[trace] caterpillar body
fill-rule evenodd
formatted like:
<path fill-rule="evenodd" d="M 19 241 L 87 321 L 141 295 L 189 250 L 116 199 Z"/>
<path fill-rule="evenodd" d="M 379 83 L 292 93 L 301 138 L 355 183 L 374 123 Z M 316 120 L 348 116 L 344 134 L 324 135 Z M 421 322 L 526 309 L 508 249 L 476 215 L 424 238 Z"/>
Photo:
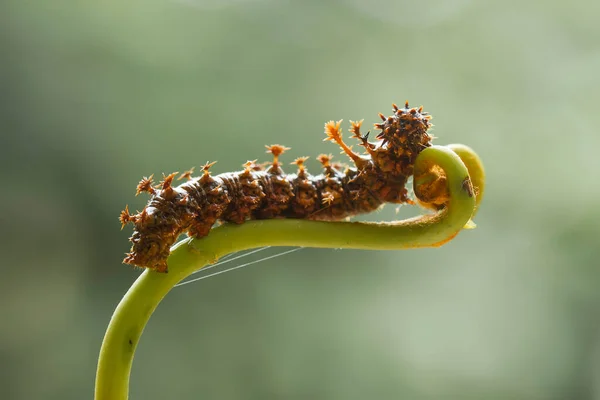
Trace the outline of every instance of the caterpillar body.
<path fill-rule="evenodd" d="M 198 238 L 206 236 L 216 222 L 229 222 L 240 224 L 250 219 L 295 218 L 315 220 L 340 220 L 347 217 L 375 210 L 385 203 L 411 203 L 405 185 L 412 173 L 416 157 L 425 148 L 430 146 L 432 138 L 428 133 L 431 116 L 420 108 L 410 108 L 407 101 L 404 107 L 393 106 L 393 115 L 386 117 L 379 113 L 382 122 L 374 125 L 380 132 L 375 143 L 369 142 L 369 133 L 362 135 L 361 130 L 362 121 L 351 122 L 350 133 L 366 151 L 359 155 L 343 142 L 340 121 L 330 121 L 325 124 L 325 139 L 337 143 L 354 164 L 352 168 L 331 164 L 331 156 L 322 154 L 318 158 L 325 170 L 315 177 L 307 172 L 304 164 L 307 157 L 297 158 L 293 163 L 298 167 L 295 174 L 284 174 L 279 158 L 288 148 L 278 145 L 266 146 L 274 159 L 267 168 L 249 160 L 241 171 L 211 176 L 210 169 L 214 163 L 204 164 L 200 177 L 192 177 L 193 169 L 184 173 L 178 178 L 188 180 L 177 187 L 172 186 L 176 173 L 165 176 L 159 186 L 153 186 L 152 176 L 141 180 L 137 187 L 137 193 L 146 192 L 153 196 L 142 211 L 131 215 L 127 207 L 120 214 L 122 227 L 129 223 L 134 224 L 134 233 L 129 240 L 134 244 L 122 262 L 160 272 L 168 272 L 167 258 L 171 247 L 182 233 Z"/>

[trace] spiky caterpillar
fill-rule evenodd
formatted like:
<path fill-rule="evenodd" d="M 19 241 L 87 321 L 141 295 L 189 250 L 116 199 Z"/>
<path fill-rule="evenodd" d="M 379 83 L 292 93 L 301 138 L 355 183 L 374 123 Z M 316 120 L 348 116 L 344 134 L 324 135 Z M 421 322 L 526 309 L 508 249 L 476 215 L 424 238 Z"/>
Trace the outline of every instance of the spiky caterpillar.
<path fill-rule="evenodd" d="M 155 188 L 152 184 L 152 177 L 142 179 L 137 188 L 137 193 L 148 192 L 153 196 L 141 212 L 131 215 L 126 207 L 119 217 L 123 226 L 133 222 L 134 232 L 130 240 L 133 244 L 131 251 L 124 259 L 125 263 L 164 272 L 168 272 L 167 259 L 171 247 L 182 233 L 198 238 L 208 235 L 213 225 L 218 222 L 231 222 L 239 224 L 251 219 L 294 218 L 317 220 L 340 220 L 350 216 L 375 210 L 385 203 L 410 203 L 405 186 L 408 178 L 412 175 L 415 160 L 420 151 L 429 146 L 432 138 L 428 133 L 431 116 L 420 108 L 410 108 L 407 101 L 404 108 L 393 105 L 394 113 L 389 117 L 379 114 L 382 122 L 374 126 L 381 131 L 377 136 L 378 142 L 372 143 L 368 141 L 369 133 L 361 135 L 361 121 L 352 122 L 350 131 L 365 149 L 365 154 L 355 153 L 342 139 L 340 122 L 331 121 L 325 124 L 326 139 L 337 143 L 356 165 L 343 171 L 330 164 L 331 156 L 322 155 L 318 157 L 325 171 L 316 177 L 308 174 L 304 166 L 305 156 L 294 161 L 298 168 L 297 174 L 284 174 L 278 157 L 288 148 L 278 145 L 266 146 L 275 159 L 266 171 L 254 161 L 246 162 L 242 171 L 211 176 L 209 169 L 214 163 L 205 163 L 201 177 L 192 178 L 192 169 L 179 177 L 188 181 L 174 188 L 172 183 L 176 173 L 170 174 Z"/>

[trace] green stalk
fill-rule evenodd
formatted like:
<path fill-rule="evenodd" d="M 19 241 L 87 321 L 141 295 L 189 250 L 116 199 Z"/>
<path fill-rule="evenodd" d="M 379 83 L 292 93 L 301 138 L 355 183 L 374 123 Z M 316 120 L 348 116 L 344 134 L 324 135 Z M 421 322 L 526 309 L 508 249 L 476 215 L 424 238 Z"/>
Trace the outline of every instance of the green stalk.
<path fill-rule="evenodd" d="M 308 247 L 394 250 L 440 246 L 457 235 L 474 214 L 483 193 L 484 174 L 481 162 L 474 152 L 467 147 L 454 145 L 452 149 L 441 146 L 433 146 L 422 151 L 418 157 L 415 166 L 415 176 L 424 175 L 432 165 L 439 165 L 446 174 L 449 195 L 449 201 L 443 210 L 438 213 L 395 222 L 383 223 L 347 222 L 323 222 L 287 219 L 249 221 L 241 225 L 224 225 L 212 230 L 208 236 L 200 239 L 185 239 L 175 245 L 168 260 L 169 274 L 163 274 L 145 270 L 134 283 L 116 308 L 106 332 L 100 353 L 96 378 L 95 400 L 124 400 L 128 398 L 129 378 L 135 350 L 147 321 L 162 299 L 178 282 L 207 265 L 215 262 L 221 257 L 232 252 L 263 246 L 299 246 Z M 469 189 L 469 175 L 472 180 L 476 196 Z M 424 183 L 423 178 L 415 179 L 415 185 Z"/>
<path fill-rule="evenodd" d="M 476 199 L 476 204 L 471 219 L 475 216 L 478 211 L 481 202 L 483 198 L 485 186 L 485 172 L 482 161 L 477 154 L 468 146 L 461 144 L 452 144 L 445 146 L 456 152 L 467 167 L 472 183 L 475 189 Z"/>

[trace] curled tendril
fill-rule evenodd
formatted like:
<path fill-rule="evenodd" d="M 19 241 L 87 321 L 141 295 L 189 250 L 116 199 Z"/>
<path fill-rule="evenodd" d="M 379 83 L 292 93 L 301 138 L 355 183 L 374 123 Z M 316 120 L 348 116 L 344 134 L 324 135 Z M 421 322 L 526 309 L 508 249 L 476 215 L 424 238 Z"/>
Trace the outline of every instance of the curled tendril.
<path fill-rule="evenodd" d="M 108 326 L 100 352 L 96 379 L 95 400 L 124 400 L 128 398 L 129 379 L 134 353 L 146 323 L 164 296 L 179 282 L 194 272 L 232 252 L 263 246 L 297 246 L 326 248 L 383 249 L 391 250 L 440 246 L 455 237 L 470 221 L 477 211 L 484 192 L 485 175 L 481 161 L 474 151 L 463 145 L 433 146 L 422 151 L 416 159 L 414 171 L 414 190 L 420 204 L 437 212 L 401 221 L 382 223 L 350 222 L 324 222 L 288 219 L 249 221 L 241 225 L 224 225 L 216 228 L 206 237 L 199 239 L 185 239 L 173 246 L 169 259 L 169 274 L 162 274 L 146 269 L 134 283 L 117 307 Z"/>

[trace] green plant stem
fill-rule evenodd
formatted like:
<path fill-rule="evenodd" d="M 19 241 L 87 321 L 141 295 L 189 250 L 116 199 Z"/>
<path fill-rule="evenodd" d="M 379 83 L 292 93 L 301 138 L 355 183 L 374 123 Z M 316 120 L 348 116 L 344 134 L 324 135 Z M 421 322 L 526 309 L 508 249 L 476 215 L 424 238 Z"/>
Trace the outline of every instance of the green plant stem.
<path fill-rule="evenodd" d="M 163 274 L 145 270 L 125 295 L 114 312 L 104 338 L 99 358 L 96 380 L 95 400 L 124 400 L 128 398 L 129 377 L 135 350 L 145 326 L 156 307 L 173 286 L 189 275 L 229 253 L 261 246 L 297 246 L 327 248 L 346 248 L 378 250 L 391 250 L 438 246 L 453 238 L 471 218 L 480 198 L 476 199 L 465 187 L 464 183 L 470 174 L 478 179 L 473 183 L 483 193 L 484 176 L 481 163 L 473 151 L 467 148 L 460 148 L 456 153 L 447 147 L 433 146 L 422 151 L 416 160 L 415 171 L 426 171 L 431 164 L 439 165 L 446 172 L 450 201 L 440 213 L 389 223 L 339 222 L 323 222 L 288 219 L 249 221 L 241 225 L 226 224 L 215 229 L 206 237 L 199 239 L 185 239 L 174 246 L 168 259 L 169 273 Z"/>
<path fill-rule="evenodd" d="M 485 172 L 482 161 L 474 150 L 467 146 L 462 144 L 451 144 L 446 146 L 456 153 L 467 167 L 476 195 L 476 203 L 472 218 L 478 213 L 480 203 L 483 199 L 485 187 Z"/>

